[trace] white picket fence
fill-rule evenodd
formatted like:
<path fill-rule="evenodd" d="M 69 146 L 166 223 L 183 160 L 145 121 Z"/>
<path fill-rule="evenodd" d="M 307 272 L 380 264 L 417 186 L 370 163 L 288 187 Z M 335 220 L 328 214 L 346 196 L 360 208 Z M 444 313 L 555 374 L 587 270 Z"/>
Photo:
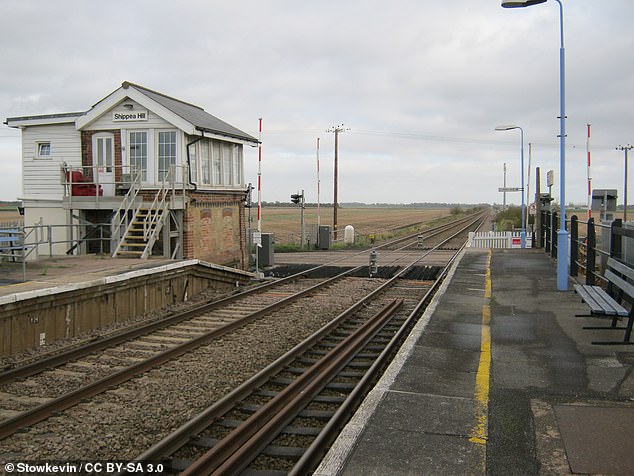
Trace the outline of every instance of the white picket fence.
<path fill-rule="evenodd" d="M 519 231 L 507 232 L 491 232 L 469 232 L 469 238 L 468 247 L 477 248 L 492 248 L 496 249 L 515 248 L 521 248 L 521 234 Z M 530 235 L 527 235 L 526 240 L 526 247 L 529 248 L 532 246 L 532 240 Z"/>

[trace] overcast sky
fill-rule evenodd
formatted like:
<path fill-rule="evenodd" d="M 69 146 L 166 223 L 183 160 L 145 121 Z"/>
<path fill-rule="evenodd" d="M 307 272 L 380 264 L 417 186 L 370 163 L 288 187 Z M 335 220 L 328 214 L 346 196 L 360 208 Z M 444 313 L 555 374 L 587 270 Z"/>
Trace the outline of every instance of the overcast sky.
<path fill-rule="evenodd" d="M 262 198 L 269 201 L 288 201 L 290 194 L 305 188 L 307 201 L 317 201 L 316 142 L 321 137 L 321 202 L 332 202 L 334 135 L 326 130 L 341 123 L 350 130 L 340 135 L 339 201 L 407 203 L 414 202 L 502 203 L 503 163 L 508 164 L 507 186 L 520 186 L 520 131 L 494 132 L 496 125 L 515 124 L 524 128 L 526 171 L 532 142 L 531 196 L 535 191 L 534 166 L 542 168 L 543 188 L 547 169 L 555 169 L 554 195 L 559 198 L 559 5 L 553 0 L 525 9 L 502 9 L 499 0 L 292 1 L 288 0 L 229 1 L 203 0 L 164 1 L 0 0 L 0 118 L 86 110 L 127 80 L 203 107 L 206 111 L 257 137 L 259 117 L 263 118 Z M 586 123 L 592 123 L 592 175 L 594 188 L 616 188 L 622 204 L 624 177 L 624 153 L 614 148 L 634 142 L 634 27 L 634 3 L 630 0 L 564 0 L 567 106 L 566 201 L 586 203 Z M 14 199 L 21 195 L 19 131 L 0 126 L 0 199 Z M 256 182 L 258 149 L 245 146 L 246 182 Z M 520 203 L 520 194 L 508 194 L 508 202 Z"/>

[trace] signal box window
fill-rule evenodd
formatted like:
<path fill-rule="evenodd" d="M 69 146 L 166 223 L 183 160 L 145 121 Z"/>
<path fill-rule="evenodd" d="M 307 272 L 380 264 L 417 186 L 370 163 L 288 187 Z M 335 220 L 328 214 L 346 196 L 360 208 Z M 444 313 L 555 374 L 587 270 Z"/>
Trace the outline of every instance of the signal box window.
<path fill-rule="evenodd" d="M 37 158 L 43 158 L 47 159 L 51 157 L 51 146 L 50 142 L 41 142 L 37 143 Z"/>

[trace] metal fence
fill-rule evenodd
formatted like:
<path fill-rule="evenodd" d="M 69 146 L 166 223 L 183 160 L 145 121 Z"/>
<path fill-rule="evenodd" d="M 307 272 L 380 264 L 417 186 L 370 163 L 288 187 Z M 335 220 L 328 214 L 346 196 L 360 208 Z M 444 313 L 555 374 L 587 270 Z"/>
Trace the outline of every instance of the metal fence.
<path fill-rule="evenodd" d="M 566 229 L 569 233 L 570 245 L 569 250 L 569 275 L 576 278 L 581 274 L 585 275 L 585 283 L 592 285 L 606 283 L 603 274 L 609 256 L 633 266 L 634 246 L 634 229 L 624 225 L 621 219 L 617 219 L 610 222 L 596 223 L 593 217 L 585 221 L 579 220 L 578 216 L 574 215 L 566 223 Z M 536 247 L 543 248 L 551 257 L 556 259 L 559 222 L 559 216 L 557 212 L 543 211 L 541 217 L 541 228 L 537 230 Z"/>
<path fill-rule="evenodd" d="M 22 264 L 23 280 L 26 280 L 26 263 L 33 254 L 36 259 L 42 256 L 54 257 L 54 245 L 63 244 L 67 245 L 66 255 L 78 254 L 78 248 L 83 244 L 91 243 L 100 255 L 110 250 L 110 236 L 103 231 L 109 229 L 110 223 L 85 224 L 60 225 L 0 226 L 0 261 L 8 261 Z M 72 237 L 68 239 L 55 239 L 54 229 L 67 229 L 65 235 Z"/>
<path fill-rule="evenodd" d="M 470 232 L 467 247 L 488 249 L 489 248 L 498 249 L 521 248 L 521 231 L 498 232 L 490 231 L 488 232 Z M 526 247 L 532 247 L 532 239 L 529 234 L 526 238 Z"/>

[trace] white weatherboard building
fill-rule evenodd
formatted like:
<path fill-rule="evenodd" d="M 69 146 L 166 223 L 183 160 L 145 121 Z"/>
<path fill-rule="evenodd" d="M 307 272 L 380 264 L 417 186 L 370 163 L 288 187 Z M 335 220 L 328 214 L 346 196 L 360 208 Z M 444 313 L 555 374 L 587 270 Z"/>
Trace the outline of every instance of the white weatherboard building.
<path fill-rule="evenodd" d="M 116 256 L 147 257 L 151 254 L 177 258 L 196 258 L 243 268 L 247 266 L 245 204 L 247 188 L 244 182 L 243 145 L 257 145 L 258 140 L 208 113 L 200 107 L 125 81 L 122 86 L 83 112 L 7 118 L 5 124 L 22 130 L 22 157 L 24 224 L 26 228 L 38 226 L 37 242 L 47 237 L 46 254 L 52 240 L 53 255 L 102 252 Z M 32 235 L 26 241 L 35 244 L 37 239 Z"/>

